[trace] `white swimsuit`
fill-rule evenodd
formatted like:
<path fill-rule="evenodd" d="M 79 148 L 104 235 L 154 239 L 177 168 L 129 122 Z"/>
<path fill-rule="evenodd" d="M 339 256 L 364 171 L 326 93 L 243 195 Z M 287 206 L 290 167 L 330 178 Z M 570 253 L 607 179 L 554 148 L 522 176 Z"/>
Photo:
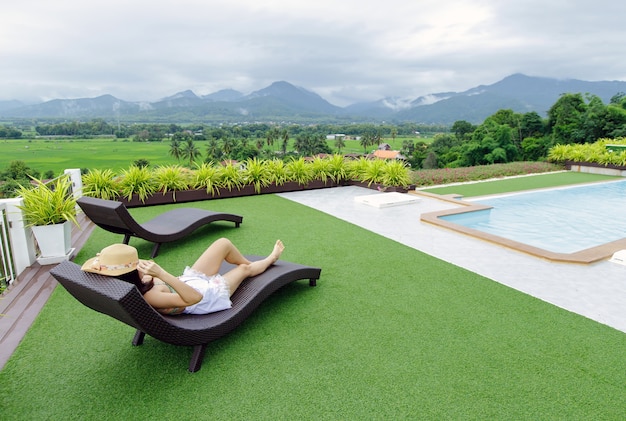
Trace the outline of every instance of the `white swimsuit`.
<path fill-rule="evenodd" d="M 202 294 L 202 299 L 197 303 L 187 307 L 183 310 L 183 314 L 206 314 L 231 308 L 232 304 L 228 285 L 225 279 L 219 274 L 208 276 L 187 266 L 179 279 L 184 282 Z"/>

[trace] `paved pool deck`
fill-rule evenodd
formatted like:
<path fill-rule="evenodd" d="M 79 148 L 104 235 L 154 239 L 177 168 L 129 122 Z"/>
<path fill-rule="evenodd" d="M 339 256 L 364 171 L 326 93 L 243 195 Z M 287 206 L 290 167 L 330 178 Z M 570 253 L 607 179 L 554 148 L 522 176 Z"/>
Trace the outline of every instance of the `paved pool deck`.
<path fill-rule="evenodd" d="M 626 333 L 626 266 L 605 260 L 590 264 L 559 263 L 540 258 L 421 221 L 419 216 L 423 213 L 444 210 L 460 206 L 448 201 L 422 196 L 418 202 L 380 208 L 355 201 L 355 197 L 382 193 L 356 186 L 332 188 L 285 193 L 280 196 L 323 212 L 354 224 L 415 249 L 473 272 L 567 310 L 581 315 Z"/>

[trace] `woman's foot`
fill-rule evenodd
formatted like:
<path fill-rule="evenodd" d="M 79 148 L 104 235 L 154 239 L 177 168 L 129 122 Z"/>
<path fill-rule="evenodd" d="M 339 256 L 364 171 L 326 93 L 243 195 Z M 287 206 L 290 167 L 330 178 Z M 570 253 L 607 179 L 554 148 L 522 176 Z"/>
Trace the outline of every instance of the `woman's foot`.
<path fill-rule="evenodd" d="M 272 253 L 268 256 L 273 264 L 275 262 L 278 260 L 285 248 L 281 240 L 277 240 L 274 246 Z"/>

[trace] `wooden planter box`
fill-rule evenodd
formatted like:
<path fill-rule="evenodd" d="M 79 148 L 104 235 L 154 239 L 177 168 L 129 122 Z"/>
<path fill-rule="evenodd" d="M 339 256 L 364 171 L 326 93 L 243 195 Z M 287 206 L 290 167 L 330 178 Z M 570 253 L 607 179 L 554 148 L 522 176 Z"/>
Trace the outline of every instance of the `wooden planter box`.
<path fill-rule="evenodd" d="M 325 183 L 320 180 L 314 180 L 306 185 L 302 185 L 296 182 L 288 182 L 281 185 L 272 185 L 261 188 L 260 193 L 257 193 L 252 185 L 246 185 L 239 189 L 235 188 L 231 190 L 222 187 L 216 195 L 207 194 L 206 189 L 189 190 L 163 193 L 157 192 L 147 198 L 142 202 L 136 194 L 129 201 L 126 197 L 116 199 L 124 203 L 128 208 L 137 207 L 159 205 L 175 203 L 182 203 L 227 198 L 265 194 L 278 193 L 305 190 L 334 187 L 339 185 L 330 181 Z"/>

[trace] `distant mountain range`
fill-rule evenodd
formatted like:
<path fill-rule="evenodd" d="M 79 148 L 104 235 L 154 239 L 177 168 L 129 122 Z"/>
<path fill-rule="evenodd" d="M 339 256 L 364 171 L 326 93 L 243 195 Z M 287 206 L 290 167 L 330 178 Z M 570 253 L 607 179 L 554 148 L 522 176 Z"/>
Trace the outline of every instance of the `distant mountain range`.
<path fill-rule="evenodd" d="M 593 82 L 569 79 L 563 80 L 514 74 L 492 85 L 481 85 L 463 92 L 434 93 L 414 99 L 386 98 L 372 102 L 352 104 L 346 107 L 339 107 L 331 104 L 320 96 L 312 92 L 284 81 L 276 82 L 265 88 L 246 95 L 233 89 L 222 90 L 208 95 L 200 96 L 189 90 L 181 92 L 155 102 L 129 102 L 107 95 L 92 98 L 70 99 L 57 99 L 37 104 L 25 104 L 18 101 L 0 101 L 0 117 L 7 119 L 88 119 L 99 118 L 129 122 L 184 122 L 223 123 L 283 121 L 296 123 L 321 122 L 337 123 L 350 121 L 369 122 L 399 122 L 408 121 L 427 124 L 451 124 L 459 120 L 465 120 L 475 124 L 481 123 L 489 116 L 502 109 L 509 109 L 522 113 L 534 111 L 543 116 L 563 93 L 595 94 L 607 104 L 615 94 L 626 92 L 626 81 L 605 81 Z"/>

